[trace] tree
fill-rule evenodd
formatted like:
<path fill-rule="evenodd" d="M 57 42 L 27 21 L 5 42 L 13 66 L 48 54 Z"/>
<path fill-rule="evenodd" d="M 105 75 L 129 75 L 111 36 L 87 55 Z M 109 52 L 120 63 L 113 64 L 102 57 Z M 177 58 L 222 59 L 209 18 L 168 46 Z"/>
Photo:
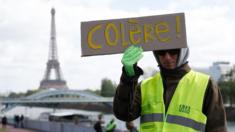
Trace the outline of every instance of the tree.
<path fill-rule="evenodd" d="M 38 89 L 35 89 L 33 90 L 28 90 L 25 92 L 20 92 L 18 93 L 14 92 L 10 92 L 8 96 L 6 97 L 11 98 L 16 98 L 25 97 L 36 93 L 42 90 Z"/>
<path fill-rule="evenodd" d="M 227 81 L 219 82 L 219 87 L 221 88 L 221 92 L 223 97 L 224 102 L 229 102 L 229 106 L 232 107 L 232 104 L 235 103 L 235 95 L 234 97 L 235 93 L 235 81 L 234 81 L 230 80 L 232 81 Z"/>
<path fill-rule="evenodd" d="M 103 80 L 102 78 L 101 87 L 101 96 L 108 97 L 113 97 L 115 93 L 115 88 L 116 90 L 117 85 L 110 80 L 111 79 L 105 78 Z"/>
<path fill-rule="evenodd" d="M 96 95 L 100 95 L 100 90 L 98 89 L 94 90 L 87 88 L 89 89 L 82 90 L 85 91 L 96 94 Z"/>
<path fill-rule="evenodd" d="M 21 93 L 10 92 L 10 95 L 9 93 L 8 98 L 18 98 L 22 96 Z"/>
<path fill-rule="evenodd" d="M 219 85 L 221 89 L 221 91 L 223 98 L 224 102 L 229 102 L 229 106 L 232 107 L 232 104 L 235 103 L 235 95 L 234 97 L 235 93 L 235 66 L 225 74 L 220 77 L 219 82 L 220 80 Z"/>
<path fill-rule="evenodd" d="M 29 96 L 38 92 L 42 90 L 40 89 L 36 89 L 32 90 L 27 90 L 26 94 L 25 92 L 24 95 L 25 96 Z"/>

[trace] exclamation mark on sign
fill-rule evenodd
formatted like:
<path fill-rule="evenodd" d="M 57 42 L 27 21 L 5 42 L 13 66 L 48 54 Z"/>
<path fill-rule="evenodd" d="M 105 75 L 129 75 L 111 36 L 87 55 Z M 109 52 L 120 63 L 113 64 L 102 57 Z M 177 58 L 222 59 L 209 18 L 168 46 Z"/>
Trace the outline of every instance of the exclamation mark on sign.
<path fill-rule="evenodd" d="M 180 33 L 181 29 L 180 25 L 181 26 L 180 20 L 180 16 L 176 16 L 176 38 L 180 38 L 181 37 Z"/>

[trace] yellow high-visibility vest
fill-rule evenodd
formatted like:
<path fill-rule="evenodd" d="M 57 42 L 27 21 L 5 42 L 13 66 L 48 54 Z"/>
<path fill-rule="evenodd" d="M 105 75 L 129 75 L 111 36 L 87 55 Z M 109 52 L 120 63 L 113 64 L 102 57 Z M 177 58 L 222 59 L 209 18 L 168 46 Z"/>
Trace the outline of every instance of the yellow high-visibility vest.
<path fill-rule="evenodd" d="M 165 112 L 165 107 L 163 97 L 163 90 L 164 92 L 162 80 L 160 73 L 158 73 L 152 77 L 145 80 L 141 83 L 141 123 L 139 128 L 140 132 L 196 132 L 200 131 L 201 132 L 205 130 L 205 126 L 206 124 L 207 118 L 202 111 L 204 96 L 209 80 L 209 76 L 205 74 L 197 72 L 191 70 L 191 71 L 186 74 L 179 82 L 177 86 L 168 108 L 167 112 Z"/>

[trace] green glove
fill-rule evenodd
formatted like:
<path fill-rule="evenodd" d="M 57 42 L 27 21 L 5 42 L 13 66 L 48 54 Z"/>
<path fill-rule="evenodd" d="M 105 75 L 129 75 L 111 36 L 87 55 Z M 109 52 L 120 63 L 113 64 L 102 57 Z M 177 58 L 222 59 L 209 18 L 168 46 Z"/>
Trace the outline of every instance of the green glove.
<path fill-rule="evenodd" d="M 134 76 L 135 74 L 134 68 L 133 65 L 139 61 L 143 56 L 142 51 L 143 53 L 143 51 L 142 47 L 134 46 L 130 46 L 130 47 L 126 49 L 124 53 L 121 61 L 124 66 L 126 72 L 128 76 Z"/>

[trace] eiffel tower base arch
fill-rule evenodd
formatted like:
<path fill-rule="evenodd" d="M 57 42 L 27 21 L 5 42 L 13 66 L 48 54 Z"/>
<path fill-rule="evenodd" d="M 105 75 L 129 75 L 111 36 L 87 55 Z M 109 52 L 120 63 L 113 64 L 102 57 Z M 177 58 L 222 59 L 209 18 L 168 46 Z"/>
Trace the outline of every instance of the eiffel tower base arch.
<path fill-rule="evenodd" d="M 66 86 L 66 81 L 62 80 L 42 80 L 40 83 L 40 87 L 38 88 L 43 89 L 48 89 L 52 88 L 59 89 L 68 89 L 67 84 Z"/>

